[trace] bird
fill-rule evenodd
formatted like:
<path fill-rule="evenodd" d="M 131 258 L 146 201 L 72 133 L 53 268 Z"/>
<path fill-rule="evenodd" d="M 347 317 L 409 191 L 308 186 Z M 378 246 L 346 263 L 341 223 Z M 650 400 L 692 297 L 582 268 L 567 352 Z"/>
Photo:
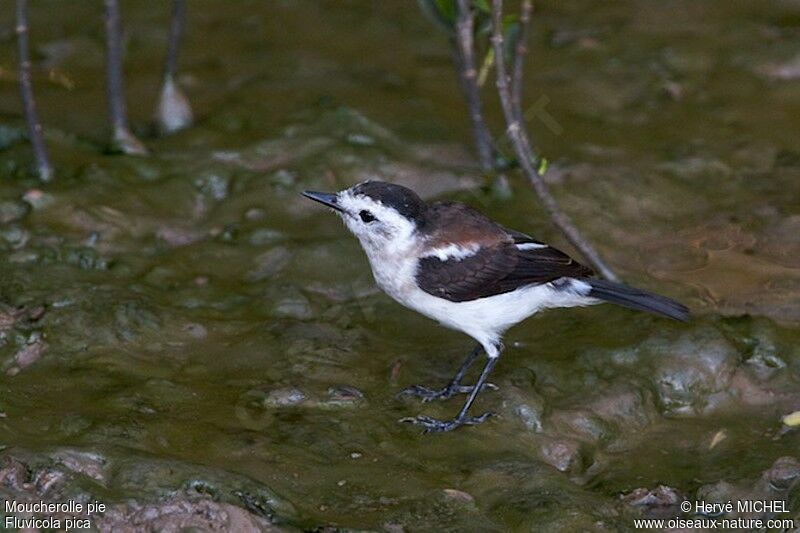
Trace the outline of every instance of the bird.
<path fill-rule="evenodd" d="M 502 337 L 510 327 L 545 309 L 586 306 L 607 302 L 685 322 L 690 319 L 687 307 L 669 298 L 596 277 L 594 272 L 565 253 L 526 234 L 506 228 L 463 203 L 447 201 L 426 202 L 411 189 L 389 182 L 368 180 L 336 193 L 303 191 L 304 196 L 333 210 L 359 242 L 368 259 L 376 284 L 395 301 L 449 328 L 465 333 L 478 342 L 450 381 L 442 390 L 416 385 L 403 390 L 400 395 L 418 397 L 425 401 L 449 398 L 457 394 L 467 394 L 467 399 L 453 419 L 442 420 L 423 415 L 401 419 L 424 428 L 425 433 L 450 431 L 460 427 L 480 424 L 492 416 L 491 411 L 471 417 L 468 412 L 482 389 L 495 387 L 487 381 L 503 350 Z M 482 351 L 487 357 L 482 370 L 474 386 L 463 385 L 462 381 L 468 369 Z"/>

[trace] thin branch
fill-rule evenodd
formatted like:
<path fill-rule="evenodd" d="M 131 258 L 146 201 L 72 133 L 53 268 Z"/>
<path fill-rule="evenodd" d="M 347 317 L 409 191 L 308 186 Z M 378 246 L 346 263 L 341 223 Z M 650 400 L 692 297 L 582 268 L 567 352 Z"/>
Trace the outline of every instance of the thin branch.
<path fill-rule="evenodd" d="M 159 101 L 156 113 L 156 122 L 161 133 L 173 133 L 191 125 L 193 119 L 191 107 L 188 100 L 181 90 L 176 81 L 177 59 L 185 18 L 185 0 L 174 0 L 170 23 L 165 64 Z"/>
<path fill-rule="evenodd" d="M 104 15 L 106 44 L 106 61 L 107 93 L 111 125 L 114 130 L 121 129 L 128 129 L 123 91 L 121 24 L 118 0 L 104 0 L 105 11 Z"/>
<path fill-rule="evenodd" d="M 109 117 L 113 132 L 112 142 L 115 148 L 127 154 L 143 155 L 148 153 L 143 143 L 131 132 L 128 126 L 124 94 L 122 59 L 122 34 L 120 10 L 118 0 L 104 0 L 104 17 L 106 41 L 106 86 L 109 110 Z"/>
<path fill-rule="evenodd" d="M 484 172 L 491 172 L 493 168 L 492 138 L 483 115 L 479 89 L 477 82 L 477 71 L 474 46 L 474 14 L 470 5 L 470 0 L 458 0 L 457 7 L 456 34 L 454 38 L 454 64 L 459 75 L 467 106 L 480 166 Z"/>
<path fill-rule="evenodd" d="M 519 24 L 520 28 L 516 44 L 514 58 L 511 83 L 511 99 L 515 114 L 519 121 L 523 121 L 522 104 L 523 73 L 525 56 L 528 51 L 528 37 L 533 5 L 532 0 L 523 0 L 520 11 Z"/>
<path fill-rule="evenodd" d="M 168 37 L 167 56 L 166 56 L 164 76 L 173 76 L 177 67 L 177 59 L 179 47 L 184 25 L 185 15 L 185 0 L 174 0 L 170 21 L 170 25 Z"/>
<path fill-rule="evenodd" d="M 53 173 L 44 144 L 41 125 L 38 119 L 34 97 L 30 72 L 31 68 L 29 53 L 27 5 L 27 0 L 16 0 L 16 27 L 19 79 L 19 87 L 29 139 L 33 150 L 36 168 L 39 178 L 43 181 L 48 181 L 52 179 Z"/>
<path fill-rule="evenodd" d="M 616 282 L 619 278 L 605 263 L 590 243 L 583 237 L 567 215 L 561 209 L 534 165 L 533 160 L 539 160 L 535 156 L 528 136 L 513 108 L 503 51 L 502 14 L 502 0 L 492 0 L 492 35 L 491 39 L 495 52 L 497 87 L 507 126 L 507 134 L 514 148 L 520 166 L 540 200 L 548 212 L 554 225 L 562 232 L 569 241 L 603 277 Z"/>

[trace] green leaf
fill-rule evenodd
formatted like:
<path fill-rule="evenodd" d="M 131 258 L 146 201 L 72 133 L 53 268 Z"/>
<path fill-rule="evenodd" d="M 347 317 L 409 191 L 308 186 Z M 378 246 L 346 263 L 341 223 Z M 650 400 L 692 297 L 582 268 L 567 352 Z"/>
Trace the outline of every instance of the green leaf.
<path fill-rule="evenodd" d="M 800 425 L 800 411 L 796 411 L 786 415 L 782 418 L 782 422 L 786 425 L 791 427 L 795 427 Z"/>
<path fill-rule="evenodd" d="M 549 164 L 548 160 L 545 158 L 540 158 L 537 170 L 537 174 L 541 176 L 545 174 L 548 168 Z"/>

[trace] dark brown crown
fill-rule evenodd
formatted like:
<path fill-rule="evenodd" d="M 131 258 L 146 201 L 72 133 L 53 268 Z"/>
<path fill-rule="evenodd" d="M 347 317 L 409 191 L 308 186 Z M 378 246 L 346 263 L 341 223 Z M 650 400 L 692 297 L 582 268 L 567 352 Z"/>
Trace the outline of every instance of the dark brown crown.
<path fill-rule="evenodd" d="M 423 225 L 425 221 L 425 217 L 428 207 L 426 203 L 412 190 L 402 186 L 390 183 L 378 181 L 368 181 L 358 185 L 353 188 L 353 193 L 357 195 L 364 195 L 388 207 L 395 209 L 399 213 L 410 220 L 414 221 L 418 227 Z"/>

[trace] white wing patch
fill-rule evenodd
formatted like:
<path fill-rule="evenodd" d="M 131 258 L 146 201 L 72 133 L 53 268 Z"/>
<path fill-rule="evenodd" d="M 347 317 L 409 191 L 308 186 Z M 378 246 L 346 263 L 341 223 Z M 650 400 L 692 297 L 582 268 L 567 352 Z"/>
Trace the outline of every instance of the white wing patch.
<path fill-rule="evenodd" d="M 547 248 L 549 246 L 545 244 L 535 243 L 520 243 L 522 244 L 517 244 L 516 246 L 518 250 L 527 250 Z"/>
<path fill-rule="evenodd" d="M 422 257 L 436 257 L 442 261 L 453 260 L 460 261 L 466 258 L 474 255 L 480 250 L 481 246 L 477 244 L 462 245 L 458 244 L 449 244 L 449 245 L 437 248 L 434 248 L 426 251 Z"/>

